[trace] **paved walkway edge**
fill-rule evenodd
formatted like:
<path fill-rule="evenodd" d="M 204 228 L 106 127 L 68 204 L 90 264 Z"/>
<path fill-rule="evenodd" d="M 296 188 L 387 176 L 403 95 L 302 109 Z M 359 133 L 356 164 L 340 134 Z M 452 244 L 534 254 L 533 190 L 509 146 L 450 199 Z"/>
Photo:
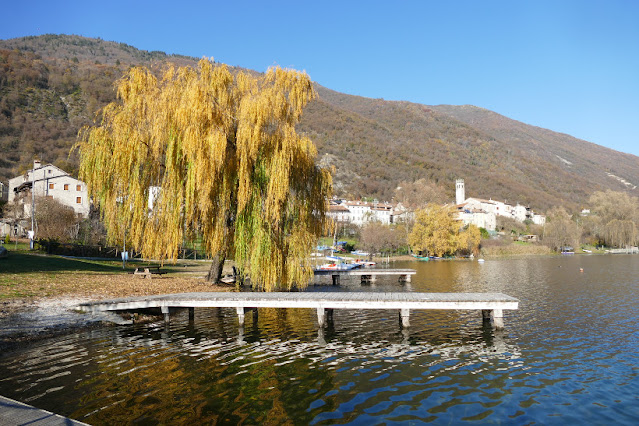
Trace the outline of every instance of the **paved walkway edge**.
<path fill-rule="evenodd" d="M 88 424 L 74 420 L 43 410 L 34 407 L 6 397 L 0 396 L 0 425 L 24 425 L 47 426 L 55 426 L 59 425 L 72 426 L 79 426 Z"/>

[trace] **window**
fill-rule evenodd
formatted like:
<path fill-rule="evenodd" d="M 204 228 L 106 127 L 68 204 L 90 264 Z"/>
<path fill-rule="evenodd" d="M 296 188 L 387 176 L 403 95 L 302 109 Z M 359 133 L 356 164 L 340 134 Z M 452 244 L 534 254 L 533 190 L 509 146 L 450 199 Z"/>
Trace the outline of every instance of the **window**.
<path fill-rule="evenodd" d="M 83 203 L 82 202 L 82 197 L 77 197 L 76 199 L 76 203 L 79 204 Z"/>
<path fill-rule="evenodd" d="M 78 184 L 76 187 L 76 191 L 81 191 L 81 185 Z"/>
<path fill-rule="evenodd" d="M 69 190 L 69 184 L 64 184 L 64 190 L 67 191 Z"/>
<path fill-rule="evenodd" d="M 54 183 L 49 183 L 49 189 L 53 190 L 54 188 Z"/>

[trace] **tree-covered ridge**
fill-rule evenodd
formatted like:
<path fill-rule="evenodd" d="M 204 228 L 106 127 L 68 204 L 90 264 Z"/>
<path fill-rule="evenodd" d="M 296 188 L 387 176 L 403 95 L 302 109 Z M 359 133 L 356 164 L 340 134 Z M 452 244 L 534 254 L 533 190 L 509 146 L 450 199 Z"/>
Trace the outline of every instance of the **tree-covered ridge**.
<path fill-rule="evenodd" d="M 153 62 L 162 62 L 169 59 L 177 63 L 194 63 L 198 59 L 182 55 L 170 55 L 164 52 L 141 50 L 127 44 L 99 39 L 90 38 L 74 35 L 65 35 L 47 34 L 39 36 L 30 36 L 0 41 L 2 48 L 10 50 L 16 50 L 35 53 L 43 57 L 59 60 L 68 60 L 76 63 L 81 62 L 91 62 L 109 65 L 132 64 L 139 64 Z"/>
<path fill-rule="evenodd" d="M 468 195 L 530 205 L 539 212 L 561 204 L 571 211 L 586 207 L 589 196 L 595 191 L 622 190 L 636 195 L 639 182 L 639 158 L 544 129 L 524 124 L 484 109 L 471 106 L 431 106 L 366 98 L 336 92 L 315 84 L 319 97 L 310 102 L 297 129 L 307 134 L 315 143 L 323 163 L 335 166 L 334 187 L 338 195 L 352 198 L 367 197 L 390 201 L 400 183 L 425 179 L 440 186 L 453 201 L 455 178 L 465 178 Z M 92 121 L 98 109 L 115 99 L 114 82 L 133 65 L 146 65 L 157 75 L 170 63 L 195 66 L 197 60 L 188 57 L 141 51 L 126 44 L 66 35 L 48 35 L 0 41 L 0 115 L 0 179 L 5 180 L 29 168 L 34 154 L 75 174 L 78 159 L 67 156 L 79 129 Z M 625 179 L 629 185 L 610 175 Z"/>

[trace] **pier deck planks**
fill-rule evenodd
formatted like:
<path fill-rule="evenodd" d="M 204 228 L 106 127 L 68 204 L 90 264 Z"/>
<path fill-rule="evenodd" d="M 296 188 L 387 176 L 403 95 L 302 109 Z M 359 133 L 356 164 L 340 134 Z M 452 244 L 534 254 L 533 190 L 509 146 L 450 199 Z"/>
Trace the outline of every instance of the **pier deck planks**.
<path fill-rule="evenodd" d="M 283 292 L 262 293 L 252 292 L 203 292 L 201 293 L 186 293 L 136 297 L 131 298 L 84 303 L 79 306 L 80 310 L 96 312 L 100 311 L 131 310 L 151 308 L 222 307 L 255 308 L 266 307 L 275 308 L 321 308 L 344 309 L 449 309 L 473 310 L 518 309 L 518 300 L 501 293 L 425 293 L 403 292 L 392 293 L 372 292 Z"/>

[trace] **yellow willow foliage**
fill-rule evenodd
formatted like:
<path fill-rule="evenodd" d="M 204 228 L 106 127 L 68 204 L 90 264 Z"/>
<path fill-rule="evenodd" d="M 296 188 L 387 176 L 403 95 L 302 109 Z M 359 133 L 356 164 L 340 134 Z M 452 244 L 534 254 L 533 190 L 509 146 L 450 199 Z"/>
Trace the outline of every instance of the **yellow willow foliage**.
<path fill-rule="evenodd" d="M 146 68 L 133 68 L 118 83 L 118 101 L 103 108 L 100 124 L 83 130 L 76 146 L 81 156 L 80 177 L 87 182 L 91 196 L 99 203 L 111 243 L 121 241 L 125 234 L 130 245 L 147 257 L 175 260 L 185 238 L 201 235 L 206 250 L 212 256 L 233 257 L 242 272 L 250 277 L 253 283 L 267 290 L 307 285 L 312 276 L 312 266 L 308 255 L 318 237 L 326 228 L 326 200 L 332 190 L 331 173 L 315 165 L 317 152 L 312 142 L 294 131 L 304 106 L 316 95 L 309 77 L 304 73 L 276 68 L 259 77 L 240 72 L 234 75 L 224 66 L 214 67 L 209 60 L 201 60 L 197 67 L 168 68 L 159 80 Z M 159 187 L 152 211 L 147 206 L 152 187 Z"/>

